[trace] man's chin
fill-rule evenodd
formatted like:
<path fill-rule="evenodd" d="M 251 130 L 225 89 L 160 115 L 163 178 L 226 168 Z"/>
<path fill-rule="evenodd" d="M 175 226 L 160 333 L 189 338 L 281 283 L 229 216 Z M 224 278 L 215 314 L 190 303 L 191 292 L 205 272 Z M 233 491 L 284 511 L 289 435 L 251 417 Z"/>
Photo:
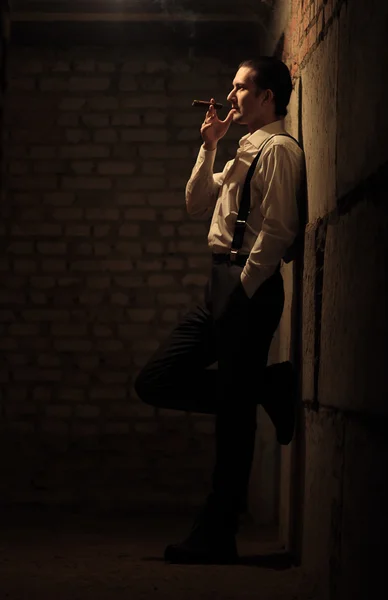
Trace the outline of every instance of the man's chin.
<path fill-rule="evenodd" d="M 235 112 L 233 116 L 233 122 L 237 124 L 243 125 L 245 124 L 243 119 L 243 115 L 239 112 Z"/>

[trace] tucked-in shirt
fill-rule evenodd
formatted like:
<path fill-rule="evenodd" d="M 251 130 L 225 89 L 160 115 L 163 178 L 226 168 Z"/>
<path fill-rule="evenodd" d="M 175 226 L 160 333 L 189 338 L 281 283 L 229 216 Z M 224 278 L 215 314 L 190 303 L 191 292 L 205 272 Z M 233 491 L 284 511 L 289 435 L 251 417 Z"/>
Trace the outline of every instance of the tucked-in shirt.
<path fill-rule="evenodd" d="M 186 187 L 186 204 L 188 213 L 194 218 L 207 218 L 213 213 L 208 236 L 208 243 L 212 253 L 229 253 L 231 246 L 244 183 L 248 170 L 256 155 L 263 150 L 251 180 L 251 199 L 250 212 L 247 222 L 243 245 L 239 253 L 249 255 L 241 274 L 241 280 L 248 297 L 252 297 L 261 284 L 274 273 L 279 263 L 295 240 L 300 227 L 298 205 L 304 171 L 304 154 L 296 142 L 289 137 L 273 135 L 285 132 L 283 121 L 276 121 L 250 134 L 241 137 L 235 158 L 227 162 L 222 172 L 212 173 L 217 150 L 209 151 L 201 146 L 197 159 Z"/>

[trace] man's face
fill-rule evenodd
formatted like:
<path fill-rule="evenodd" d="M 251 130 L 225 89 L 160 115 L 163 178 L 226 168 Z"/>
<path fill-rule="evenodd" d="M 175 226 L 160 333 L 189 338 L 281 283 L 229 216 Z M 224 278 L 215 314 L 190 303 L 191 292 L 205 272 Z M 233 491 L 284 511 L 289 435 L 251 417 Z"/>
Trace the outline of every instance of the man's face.
<path fill-rule="evenodd" d="M 241 67 L 238 71 L 233 81 L 233 88 L 227 98 L 237 112 L 233 115 L 233 121 L 240 124 L 249 126 L 254 123 L 262 119 L 263 111 L 263 94 L 266 92 L 257 89 L 252 77 L 254 73 L 252 69 L 248 67 Z"/>

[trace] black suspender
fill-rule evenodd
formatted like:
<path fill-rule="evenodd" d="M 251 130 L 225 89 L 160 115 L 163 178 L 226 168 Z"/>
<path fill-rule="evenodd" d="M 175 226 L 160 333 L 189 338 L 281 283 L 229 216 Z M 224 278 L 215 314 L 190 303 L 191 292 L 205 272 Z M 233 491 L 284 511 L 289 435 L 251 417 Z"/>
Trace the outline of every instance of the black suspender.
<path fill-rule="evenodd" d="M 242 246 L 248 217 L 250 212 L 250 200 L 251 202 L 250 186 L 251 180 L 262 152 L 267 143 L 276 136 L 282 136 L 289 137 L 295 141 L 299 145 L 298 141 L 289 134 L 281 133 L 272 136 L 265 141 L 249 168 L 244 184 L 238 213 L 235 225 L 234 234 L 230 252 L 230 259 L 232 263 L 236 260 L 238 253 Z"/>

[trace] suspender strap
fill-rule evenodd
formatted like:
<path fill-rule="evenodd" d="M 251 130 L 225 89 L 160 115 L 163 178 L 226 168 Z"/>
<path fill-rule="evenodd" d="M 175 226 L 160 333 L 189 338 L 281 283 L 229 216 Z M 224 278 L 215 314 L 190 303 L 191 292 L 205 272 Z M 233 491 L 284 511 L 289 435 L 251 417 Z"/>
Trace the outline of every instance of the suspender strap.
<path fill-rule="evenodd" d="M 273 137 L 278 136 L 290 137 L 292 139 L 299 145 L 296 139 L 288 134 L 276 134 L 267 139 L 254 159 L 249 168 L 244 184 L 238 213 L 235 225 L 234 234 L 230 252 L 230 258 L 231 262 L 235 262 L 239 251 L 242 247 L 245 233 L 247 220 L 250 214 L 251 192 L 250 183 L 260 157 L 265 146 Z"/>

